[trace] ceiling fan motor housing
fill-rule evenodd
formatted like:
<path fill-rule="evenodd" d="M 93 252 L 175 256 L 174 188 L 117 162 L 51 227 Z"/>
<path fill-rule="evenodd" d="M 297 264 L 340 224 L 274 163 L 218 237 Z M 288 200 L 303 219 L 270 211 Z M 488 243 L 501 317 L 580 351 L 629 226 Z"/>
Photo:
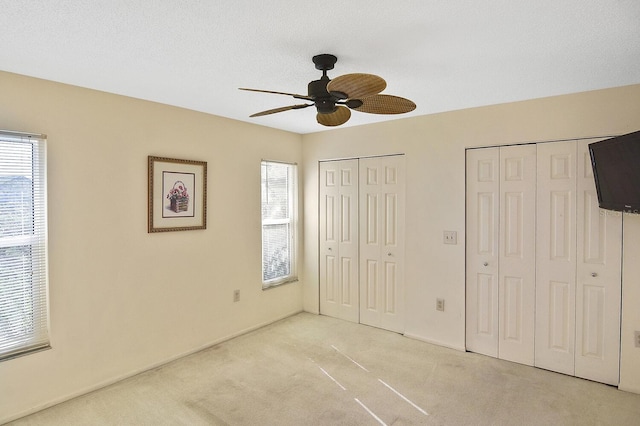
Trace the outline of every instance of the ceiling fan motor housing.
<path fill-rule="evenodd" d="M 334 112 L 336 108 L 335 103 L 336 99 L 327 91 L 326 87 L 330 80 L 325 74 L 320 80 L 311 81 L 308 85 L 308 95 L 313 98 L 318 112 L 320 113 L 327 114 Z"/>

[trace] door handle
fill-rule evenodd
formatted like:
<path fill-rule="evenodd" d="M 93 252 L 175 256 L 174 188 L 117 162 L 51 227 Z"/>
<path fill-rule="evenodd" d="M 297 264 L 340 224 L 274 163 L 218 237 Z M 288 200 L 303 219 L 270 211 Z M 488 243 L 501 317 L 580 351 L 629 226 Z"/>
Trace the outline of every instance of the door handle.
<path fill-rule="evenodd" d="M 596 277 L 599 275 L 595 272 L 593 272 L 592 271 L 591 276 L 595 278 Z"/>
<path fill-rule="evenodd" d="M 484 267 L 488 266 L 488 262 L 484 262 L 483 265 L 484 266 L 486 266 Z"/>

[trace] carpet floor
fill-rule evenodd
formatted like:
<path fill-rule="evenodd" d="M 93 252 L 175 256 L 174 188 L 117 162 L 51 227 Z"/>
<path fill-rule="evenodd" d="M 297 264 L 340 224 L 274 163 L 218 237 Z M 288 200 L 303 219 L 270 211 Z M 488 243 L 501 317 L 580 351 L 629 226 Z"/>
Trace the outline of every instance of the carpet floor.
<path fill-rule="evenodd" d="M 323 316 L 302 313 L 149 371 L 10 423 L 15 426 L 34 425 L 408 425 L 640 425 L 640 395 L 619 391 L 614 387 L 471 353 L 465 353 L 407 338 L 399 334 Z"/>

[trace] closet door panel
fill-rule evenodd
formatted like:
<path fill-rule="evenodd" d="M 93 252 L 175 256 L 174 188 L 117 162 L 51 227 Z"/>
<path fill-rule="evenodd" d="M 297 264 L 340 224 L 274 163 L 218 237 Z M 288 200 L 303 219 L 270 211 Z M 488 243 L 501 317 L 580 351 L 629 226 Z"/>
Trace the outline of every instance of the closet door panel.
<path fill-rule="evenodd" d="M 536 145 L 500 147 L 500 213 L 499 217 L 500 229 L 499 284 L 499 339 L 498 358 L 533 366 L 534 354 L 535 306 L 532 302 L 535 298 L 535 249 L 536 199 Z"/>
<path fill-rule="evenodd" d="M 404 202 L 405 187 L 404 178 L 404 156 L 387 156 L 360 159 L 360 204 L 364 210 L 361 215 L 360 228 L 360 268 L 362 282 L 360 296 L 360 323 L 398 332 L 404 331 Z"/>
<path fill-rule="evenodd" d="M 322 314 L 355 322 L 359 322 L 358 242 L 358 160 L 343 160 L 340 161 L 321 162 L 319 167 L 320 197 L 320 310 Z"/>
<path fill-rule="evenodd" d="M 360 277 L 361 281 L 360 302 L 360 321 L 364 324 L 381 327 L 380 313 L 382 309 L 382 301 L 380 294 L 383 287 L 380 254 L 382 249 L 381 230 L 382 204 L 380 200 L 379 186 L 381 182 L 381 173 L 376 164 L 360 164 L 360 182 L 361 186 L 360 197 L 360 204 L 363 210 L 360 225 Z"/>
<path fill-rule="evenodd" d="M 588 149 L 588 143 L 594 141 L 578 141 L 578 150 L 577 192 L 578 220 L 577 257 L 576 322 L 576 347 L 575 370 L 576 376 L 613 385 L 619 384 L 620 313 L 621 305 L 621 275 L 622 213 L 599 209 Z"/>
<path fill-rule="evenodd" d="M 466 227 L 467 231 L 466 252 L 467 263 L 466 269 L 466 347 L 470 351 L 496 357 L 498 356 L 499 319 L 498 312 L 498 275 L 499 191 L 500 179 L 499 174 L 500 152 L 498 148 L 467 150 L 466 203 Z"/>
<path fill-rule="evenodd" d="M 339 191 L 337 184 L 337 178 L 338 170 L 335 163 L 320 163 L 319 171 L 320 175 L 320 198 L 319 202 L 320 216 L 320 248 L 320 310 L 321 314 L 337 317 L 339 308 L 339 300 L 338 296 L 339 290 L 338 243 L 337 233 L 339 228 L 339 223 L 337 207 L 338 203 Z"/>
<path fill-rule="evenodd" d="M 538 170 L 537 191 L 536 294 L 535 358 L 535 366 L 571 375 L 574 374 L 575 337 L 576 255 L 576 141 L 537 144 L 537 166 Z"/>

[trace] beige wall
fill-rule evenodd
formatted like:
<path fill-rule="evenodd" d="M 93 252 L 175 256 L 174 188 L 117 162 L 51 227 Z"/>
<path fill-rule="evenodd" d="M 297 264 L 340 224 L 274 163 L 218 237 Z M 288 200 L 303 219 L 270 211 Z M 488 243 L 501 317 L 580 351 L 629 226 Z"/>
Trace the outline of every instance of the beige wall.
<path fill-rule="evenodd" d="M 260 169 L 261 158 L 301 163 L 301 136 L 181 109 L 0 72 L 0 129 L 48 134 L 49 261 L 52 350 L 0 363 L 0 422 L 155 365 L 242 332 L 302 310 L 301 283 L 291 284 L 267 291 L 261 290 Z M 208 225 L 206 230 L 147 234 L 147 155 L 208 161 Z M 233 289 L 241 289 L 241 302 L 233 303 Z"/>
<path fill-rule="evenodd" d="M 406 335 L 462 350 L 465 343 L 465 148 L 472 147 L 614 135 L 640 130 L 640 85 L 626 87 L 445 113 L 307 135 L 303 137 L 305 201 L 305 259 L 304 306 L 307 311 L 318 312 L 318 268 L 317 227 L 318 160 L 398 153 L 405 153 L 407 170 L 406 241 Z M 633 347 L 633 331 L 640 329 L 640 216 L 624 215 L 624 263 L 621 379 L 620 388 L 640 393 L 640 349 Z M 443 230 L 458 231 L 458 245 L 443 245 Z M 435 311 L 436 298 L 445 298 L 446 312 Z"/>

